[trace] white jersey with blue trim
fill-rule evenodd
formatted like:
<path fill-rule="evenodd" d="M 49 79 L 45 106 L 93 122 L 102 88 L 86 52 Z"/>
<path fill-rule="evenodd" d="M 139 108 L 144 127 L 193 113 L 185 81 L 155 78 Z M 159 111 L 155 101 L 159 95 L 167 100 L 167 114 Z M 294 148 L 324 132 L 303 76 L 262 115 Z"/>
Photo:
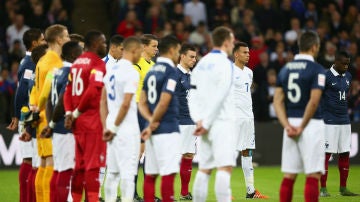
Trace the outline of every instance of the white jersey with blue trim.
<path fill-rule="evenodd" d="M 253 80 L 253 74 L 252 70 L 245 66 L 242 69 L 234 64 L 233 85 L 233 90 L 235 98 L 236 113 L 236 117 L 239 118 L 254 118 L 253 111 L 251 92 L 251 88 Z"/>
<path fill-rule="evenodd" d="M 233 65 L 231 61 L 227 58 L 227 54 L 225 52 L 218 50 L 213 50 L 201 59 L 192 73 L 191 80 L 191 87 L 189 97 L 189 101 L 190 115 L 195 122 L 202 120 L 203 127 L 207 128 L 208 130 L 215 120 L 223 120 L 227 121 L 231 120 L 235 120 L 235 111 L 234 94 L 230 92 L 232 91 Z"/>
<path fill-rule="evenodd" d="M 107 97 L 107 106 L 109 110 L 109 113 L 107 117 L 107 124 L 114 123 L 126 93 L 134 94 L 130 107 L 122 123 L 133 124 L 138 124 L 137 111 L 137 107 L 135 99 L 135 93 L 137 89 L 139 80 L 139 75 L 137 71 L 133 67 L 132 63 L 125 59 L 120 59 L 119 62 L 108 70 L 104 78 L 104 84 L 106 89 Z"/>
<path fill-rule="evenodd" d="M 104 58 L 101 59 L 105 62 L 106 66 L 106 72 L 108 72 L 110 68 L 111 68 L 119 62 L 120 60 L 115 59 L 112 55 L 111 57 L 111 54 L 107 54 Z"/>

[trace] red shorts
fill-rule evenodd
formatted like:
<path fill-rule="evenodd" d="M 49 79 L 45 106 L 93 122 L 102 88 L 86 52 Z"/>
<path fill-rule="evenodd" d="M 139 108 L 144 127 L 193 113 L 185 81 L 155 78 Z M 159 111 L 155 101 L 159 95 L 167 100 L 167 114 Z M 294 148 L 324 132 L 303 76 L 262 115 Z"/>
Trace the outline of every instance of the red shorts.
<path fill-rule="evenodd" d="M 75 142 L 76 140 L 75 149 L 75 170 L 88 170 L 96 168 L 104 167 L 106 163 L 106 143 L 102 139 L 102 131 L 94 132 L 96 131 L 86 132 L 77 132 L 76 134 L 74 130 Z"/>

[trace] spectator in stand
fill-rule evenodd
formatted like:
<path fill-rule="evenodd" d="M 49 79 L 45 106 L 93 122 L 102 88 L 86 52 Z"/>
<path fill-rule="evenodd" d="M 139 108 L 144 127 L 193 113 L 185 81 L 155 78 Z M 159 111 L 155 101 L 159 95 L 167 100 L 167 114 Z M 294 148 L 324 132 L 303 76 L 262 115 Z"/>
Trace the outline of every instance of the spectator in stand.
<path fill-rule="evenodd" d="M 351 82 L 350 93 L 348 100 L 348 105 L 349 109 L 348 111 L 350 115 L 350 119 L 355 122 L 359 122 L 360 120 L 360 84 L 359 80 L 354 80 Z"/>
<path fill-rule="evenodd" d="M 11 121 L 11 115 L 12 111 L 11 104 L 15 92 L 16 86 L 15 82 L 9 77 L 9 70 L 4 68 L 3 67 L 0 71 L 0 107 L 1 111 L 0 120 L 1 123 L 10 123 Z"/>
<path fill-rule="evenodd" d="M 256 66 L 260 64 L 260 56 L 262 53 L 267 51 L 267 47 L 264 43 L 264 40 L 262 35 L 258 36 L 256 36 L 252 37 L 251 42 L 250 55 L 250 59 L 248 65 L 249 68 L 253 70 Z"/>
<path fill-rule="evenodd" d="M 206 6 L 204 3 L 199 0 L 192 0 L 185 3 L 184 10 L 184 15 L 186 16 L 190 16 L 192 20 L 192 25 L 196 27 L 200 21 L 207 22 L 207 19 Z"/>
<path fill-rule="evenodd" d="M 184 22 L 180 21 L 178 21 L 177 23 L 176 21 L 175 27 L 175 31 L 174 33 L 177 38 L 181 41 L 187 41 L 187 40 L 189 37 L 189 33 L 185 28 Z"/>
<path fill-rule="evenodd" d="M 267 119 L 268 111 L 268 107 L 266 95 L 267 87 L 267 71 L 272 68 L 270 63 L 268 53 L 264 52 L 259 55 L 260 60 L 260 64 L 256 66 L 253 72 L 254 74 L 253 84 L 255 87 L 253 103 L 254 101 L 254 114 L 255 120 L 262 121 L 268 120 Z"/>
<path fill-rule="evenodd" d="M 267 118 L 271 119 L 275 119 L 277 118 L 273 104 L 273 98 L 275 91 L 277 75 L 278 73 L 273 69 L 269 69 L 267 73 L 267 89 L 266 95 L 268 106 L 268 116 Z"/>
<path fill-rule="evenodd" d="M 262 22 L 258 24 L 260 29 L 264 34 L 266 30 L 270 28 L 277 29 L 279 25 L 279 22 L 278 17 L 279 17 L 278 13 L 273 6 L 271 0 L 263 0 L 262 3 L 259 8 L 255 13 L 256 13 L 256 16 L 257 22 Z M 250 55 L 250 59 L 252 58 Z"/>
<path fill-rule="evenodd" d="M 332 13 L 331 14 L 331 20 L 329 21 L 330 33 L 332 33 L 332 35 L 336 35 L 342 30 L 346 30 L 346 28 L 344 24 L 342 22 L 341 16 L 339 12 L 337 11 Z"/>
<path fill-rule="evenodd" d="M 318 59 L 318 61 L 323 67 L 327 69 L 331 67 L 332 64 L 334 64 L 335 58 L 335 54 L 337 50 L 336 46 L 332 43 L 333 42 L 327 41 L 325 47 L 325 53 L 321 54 Z"/>
<path fill-rule="evenodd" d="M 25 47 L 23 43 L 22 44 L 22 39 L 23 35 L 29 28 L 28 26 L 24 24 L 24 15 L 21 13 L 15 13 L 15 15 L 12 21 L 12 23 L 8 28 L 7 26 L 6 35 L 7 45 L 8 45 L 10 52 L 13 48 L 14 42 L 15 40 L 19 40 L 21 43 L 21 48 L 25 53 Z"/>
<path fill-rule="evenodd" d="M 276 74 L 279 73 L 280 69 L 284 66 L 287 61 L 288 63 L 286 56 L 287 58 L 287 54 L 285 50 L 285 46 L 283 42 L 278 42 L 276 46 L 276 47 L 275 51 L 271 53 L 270 57 L 271 65 L 275 70 Z"/>
<path fill-rule="evenodd" d="M 171 7 L 167 8 L 169 9 L 167 10 L 171 12 L 168 12 L 168 20 L 172 23 L 176 23 L 178 21 L 183 21 L 184 19 L 184 7 L 182 3 L 180 2 L 176 2 L 171 9 Z"/>
<path fill-rule="evenodd" d="M 247 9 L 246 0 L 237 0 L 236 5 L 231 10 L 231 22 L 232 26 L 236 26 L 240 25 L 244 16 L 245 10 Z"/>
<path fill-rule="evenodd" d="M 50 23 L 44 12 L 44 6 L 42 2 L 40 1 L 38 1 L 32 5 L 32 9 L 31 20 L 29 20 L 29 23 L 28 23 L 30 27 L 34 27 L 44 30 L 50 25 Z"/>
<path fill-rule="evenodd" d="M 207 10 L 209 11 L 208 15 L 208 24 L 211 30 L 218 26 L 230 26 L 230 15 L 229 17 L 230 9 L 224 4 L 224 0 L 215 0 L 215 6 Z"/>
<path fill-rule="evenodd" d="M 164 25 L 165 20 L 162 14 L 161 13 L 161 9 L 159 5 L 154 5 L 149 8 L 147 15 L 145 19 L 144 28 L 145 33 L 149 33 L 154 34 L 156 30 L 163 27 Z"/>
<path fill-rule="evenodd" d="M 280 30 L 283 32 L 290 29 L 290 19 L 291 19 L 297 16 L 297 13 L 292 9 L 291 8 L 291 0 L 283 0 L 280 6 L 279 17 L 280 20 L 281 18 L 280 25 Z"/>
<path fill-rule="evenodd" d="M 22 49 L 21 47 L 22 41 L 21 41 L 17 39 L 13 42 L 12 48 L 13 47 L 10 51 L 9 54 L 9 59 L 10 63 L 14 62 L 15 61 L 20 62 L 23 57 L 24 57 L 25 53 Z"/>
<path fill-rule="evenodd" d="M 204 45 L 208 36 L 208 34 L 206 26 L 204 22 L 199 22 L 199 23 L 195 31 L 191 32 L 191 33 L 189 37 L 189 42 L 196 45 L 200 47 L 200 46 Z"/>
<path fill-rule="evenodd" d="M 137 19 L 137 16 L 135 11 L 131 10 L 126 14 L 126 19 L 122 21 L 118 24 L 116 32 L 121 35 L 125 37 L 125 38 L 131 36 L 135 35 L 135 30 L 141 28 L 142 26 L 141 22 Z"/>
<path fill-rule="evenodd" d="M 307 19 L 312 18 L 316 24 L 319 21 L 318 14 L 316 7 L 316 6 L 315 2 L 311 1 L 308 1 L 306 6 L 306 10 L 304 14 L 304 18 Z"/>
<path fill-rule="evenodd" d="M 358 17 L 359 11 L 358 13 L 358 8 L 354 5 L 350 5 L 352 6 L 349 6 L 347 11 L 344 17 L 344 22 L 345 26 L 349 29 L 356 23 Z"/>

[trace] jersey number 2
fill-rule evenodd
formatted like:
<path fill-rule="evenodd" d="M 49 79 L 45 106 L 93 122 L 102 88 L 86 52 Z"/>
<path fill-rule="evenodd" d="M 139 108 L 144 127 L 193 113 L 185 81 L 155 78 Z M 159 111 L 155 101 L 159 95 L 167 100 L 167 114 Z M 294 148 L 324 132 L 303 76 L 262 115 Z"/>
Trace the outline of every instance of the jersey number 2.
<path fill-rule="evenodd" d="M 301 91 L 299 85 L 294 81 L 299 78 L 299 73 L 291 73 L 289 74 L 288 83 L 288 89 L 287 96 L 290 102 L 295 103 L 299 102 L 299 101 L 301 97 Z M 294 90 L 293 92 L 291 91 Z"/>
<path fill-rule="evenodd" d="M 147 97 L 150 104 L 154 104 L 155 103 L 157 98 L 156 83 L 156 79 L 155 75 L 152 75 L 148 78 L 147 83 L 148 88 Z"/>

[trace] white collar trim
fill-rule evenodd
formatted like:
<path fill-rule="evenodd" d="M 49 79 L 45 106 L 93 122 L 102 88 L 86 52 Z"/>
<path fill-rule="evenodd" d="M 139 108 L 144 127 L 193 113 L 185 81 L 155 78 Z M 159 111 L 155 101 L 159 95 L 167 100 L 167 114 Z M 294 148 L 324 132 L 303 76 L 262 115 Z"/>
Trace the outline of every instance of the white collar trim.
<path fill-rule="evenodd" d="M 295 54 L 294 60 L 308 60 L 314 62 L 314 57 L 310 55 L 304 54 L 297 54 L 296 56 Z"/>
<path fill-rule="evenodd" d="M 175 67 L 175 65 L 171 59 L 164 57 L 158 57 L 157 60 L 157 62 L 160 62 L 167 63 L 173 67 Z"/>

